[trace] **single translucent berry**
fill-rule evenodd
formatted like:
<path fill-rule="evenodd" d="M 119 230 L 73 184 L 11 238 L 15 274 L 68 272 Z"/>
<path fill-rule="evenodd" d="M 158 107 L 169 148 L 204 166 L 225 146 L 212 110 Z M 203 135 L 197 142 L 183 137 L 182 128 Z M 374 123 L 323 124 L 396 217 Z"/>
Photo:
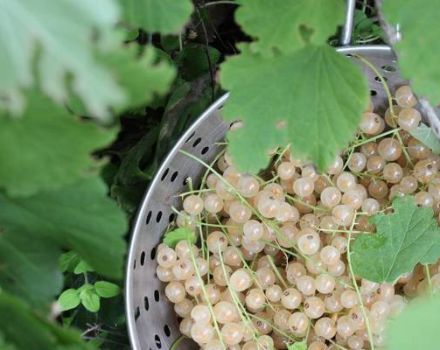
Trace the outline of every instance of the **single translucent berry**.
<path fill-rule="evenodd" d="M 184 199 L 183 203 L 183 207 L 186 212 L 190 215 L 197 215 L 201 213 L 204 207 L 203 199 L 196 195 L 189 195 Z"/>

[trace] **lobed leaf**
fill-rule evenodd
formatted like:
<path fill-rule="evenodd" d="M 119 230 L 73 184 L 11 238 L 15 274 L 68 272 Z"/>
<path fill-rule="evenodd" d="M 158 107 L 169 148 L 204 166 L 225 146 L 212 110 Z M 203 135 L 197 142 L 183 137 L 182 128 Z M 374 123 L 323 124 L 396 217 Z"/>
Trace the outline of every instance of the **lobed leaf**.
<path fill-rule="evenodd" d="M 440 103 L 440 91 L 438 87 L 440 83 L 440 67 L 438 63 L 438 57 L 440 54 L 440 49 L 437 44 L 440 33 L 440 28 L 437 24 L 440 5 L 440 0 L 423 1 L 413 0 L 405 1 L 404 6 L 400 0 L 388 0 L 383 2 L 382 10 L 387 21 L 394 25 L 399 23 L 399 29 L 402 35 L 402 40 L 395 45 L 398 54 L 400 70 L 404 77 L 411 80 L 412 87 L 420 94 L 427 97 L 434 106 Z"/>
<path fill-rule="evenodd" d="M 431 149 L 433 153 L 438 154 L 440 154 L 440 142 L 436 135 L 434 133 L 431 127 L 429 127 L 425 124 L 421 123 L 416 129 L 410 131 L 409 133 L 415 138 Z"/>
<path fill-rule="evenodd" d="M 119 38 L 114 37 L 114 28 L 119 18 L 119 10 L 115 0 L 58 0 L 54 2 L 48 2 L 44 0 L 0 0 L 0 71 L 0 92 L 1 100 L 0 109 L 5 108 L 16 113 L 22 112 L 25 106 L 25 100 L 20 91 L 35 85 L 33 72 L 36 49 L 39 48 L 37 63 L 35 68 L 40 80 L 39 85 L 45 93 L 55 101 L 61 103 L 67 101 L 68 89 L 66 82 L 67 73 L 72 75 L 71 87 L 74 92 L 81 97 L 91 114 L 104 117 L 109 115 L 108 106 L 116 106 L 124 102 L 124 93 L 113 80 L 109 71 L 102 66 L 94 55 L 97 46 L 92 38 L 95 32 L 101 48 L 115 47 Z"/>
<path fill-rule="evenodd" d="M 95 349 L 90 345 L 81 341 L 80 332 L 71 329 L 67 329 L 50 322 L 36 313 L 26 304 L 23 301 L 12 295 L 2 291 L 0 294 L 0 328 L 5 341 L 16 346 L 14 349 L 25 350 L 45 350 L 52 349 L 65 350 L 69 349 L 84 350 Z"/>
<path fill-rule="evenodd" d="M 326 43 L 329 36 L 333 35 L 336 31 L 337 27 L 342 24 L 344 20 L 345 6 L 343 0 L 274 0 L 270 1 L 264 0 L 240 0 L 239 2 L 242 6 L 236 11 L 236 20 L 246 32 L 258 40 L 251 46 L 260 51 L 267 52 L 275 49 L 282 52 L 290 52 L 311 43 L 320 45 Z"/>
<path fill-rule="evenodd" d="M 267 166 L 270 150 L 280 145 L 291 144 L 293 153 L 315 163 L 320 170 L 325 170 L 354 135 L 368 98 L 368 90 L 365 78 L 358 68 L 348 59 L 326 45 L 322 46 L 307 46 L 290 54 L 268 58 L 254 54 L 245 46 L 242 54 L 229 59 L 222 65 L 221 80 L 224 87 L 230 91 L 231 95 L 223 111 L 223 116 L 231 120 L 242 119 L 244 126 L 228 135 L 231 154 L 235 164 L 243 171 L 254 173 Z"/>
<path fill-rule="evenodd" d="M 438 326 L 440 323 L 440 297 L 437 295 L 427 299 L 419 298 L 410 303 L 396 319 L 390 322 L 387 331 L 387 350 L 412 350 L 416 349 L 431 350 L 438 349 Z"/>
<path fill-rule="evenodd" d="M 392 214 L 378 214 L 372 217 L 372 221 L 376 226 L 377 234 L 362 234 L 355 239 L 351 255 L 352 266 L 355 274 L 368 280 L 380 283 L 387 282 L 393 282 L 403 274 L 412 271 L 418 263 L 427 264 L 434 263 L 440 256 L 440 229 L 436 221 L 433 217 L 433 212 L 431 208 L 419 208 L 415 203 L 413 197 L 408 196 L 394 199 L 392 206 L 394 210 Z"/>
<path fill-rule="evenodd" d="M 121 7 L 123 8 L 124 16 L 126 21 L 133 26 L 141 28 L 148 32 L 159 32 L 163 34 L 174 33 L 178 33 L 179 31 L 189 19 L 193 9 L 192 4 L 190 0 L 120 0 Z"/>
<path fill-rule="evenodd" d="M 4 289 L 18 294 L 32 301 L 48 301 L 60 291 L 61 285 L 60 274 L 58 270 L 58 258 L 61 254 L 60 248 L 72 249 L 99 273 L 111 277 L 118 278 L 122 277 L 123 259 L 125 252 L 125 243 L 123 237 L 127 228 L 126 218 L 113 201 L 107 197 L 107 189 L 100 179 L 95 178 L 78 182 L 55 191 L 45 192 L 26 198 L 14 199 L 0 193 L 0 225 L 2 232 L 0 239 L 0 281 Z"/>
<path fill-rule="evenodd" d="M 10 196 L 29 196 L 41 190 L 53 190 L 72 183 L 82 178 L 96 174 L 99 164 L 91 157 L 91 152 L 108 144 L 114 137 L 116 133 L 115 129 L 104 128 L 72 116 L 61 107 L 56 106 L 47 98 L 33 91 L 28 97 L 28 105 L 22 118 L 12 118 L 0 114 L 0 168 L 0 185 Z"/>

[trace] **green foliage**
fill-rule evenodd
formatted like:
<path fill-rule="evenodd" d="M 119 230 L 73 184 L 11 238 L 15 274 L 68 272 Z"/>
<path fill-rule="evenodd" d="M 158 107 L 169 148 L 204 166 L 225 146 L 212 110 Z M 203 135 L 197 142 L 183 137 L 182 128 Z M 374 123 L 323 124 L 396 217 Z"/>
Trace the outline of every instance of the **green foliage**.
<path fill-rule="evenodd" d="M 434 350 L 438 349 L 438 326 L 440 323 L 440 297 L 437 295 L 426 299 L 420 298 L 413 301 L 402 313 L 397 319 L 390 322 L 387 333 L 387 350 L 412 350 L 417 349 L 430 350 Z"/>
<path fill-rule="evenodd" d="M 115 129 L 104 128 L 72 116 L 64 109 L 55 105 L 47 98 L 37 93 L 29 93 L 28 102 L 24 115 L 19 118 L 12 118 L 0 114 L 0 165 L 0 185 L 10 196 L 29 196 L 41 190 L 55 190 L 65 185 L 69 185 L 80 179 L 97 174 L 99 163 L 93 159 L 90 153 L 94 150 L 108 145 L 115 135 Z"/>
<path fill-rule="evenodd" d="M 75 289 L 71 288 L 66 290 L 59 296 L 58 301 L 62 311 L 65 311 L 76 308 L 80 303 L 81 301 L 79 295 L 79 291 Z"/>
<path fill-rule="evenodd" d="M 253 49 L 264 52 L 272 50 L 284 52 L 290 52 L 311 43 L 320 45 L 325 44 L 329 36 L 334 34 L 336 27 L 344 22 L 344 2 L 341 0 L 274 0 L 270 1 L 262 0 L 240 0 L 239 2 L 242 6 L 236 11 L 236 18 L 244 30 L 253 37 L 257 38 L 257 41 L 252 45 Z"/>
<path fill-rule="evenodd" d="M 74 250 L 98 272 L 111 277 L 120 278 L 122 274 L 123 257 L 125 253 L 125 244 L 122 237 L 127 228 L 124 216 L 106 195 L 106 188 L 99 179 L 83 180 L 55 191 L 43 192 L 27 198 L 13 199 L 0 194 L 0 222 L 4 233 L 0 238 L 0 265 L 4 268 L 0 269 L 0 279 L 3 289 L 18 293 L 26 299 L 31 294 L 50 301 L 46 298 L 59 292 L 58 258 L 61 248 L 69 248 Z M 38 277 L 43 281 L 51 277 L 57 277 L 54 282 L 44 284 L 39 282 L 38 287 L 33 287 Z M 33 243 L 32 249 L 26 250 L 20 245 L 26 240 Z M 27 269 L 24 267 L 37 264 L 39 268 Z M 16 263 L 20 258 L 21 264 Z M 33 260 L 38 257 L 37 261 Z"/>
<path fill-rule="evenodd" d="M 440 68 L 437 57 L 440 53 L 439 48 L 437 44 L 440 33 L 440 29 L 437 25 L 440 5 L 440 0 L 425 1 L 413 0 L 405 1 L 404 6 L 400 0 L 388 0 L 383 3 L 382 8 L 386 19 L 392 24 L 398 24 L 402 35 L 402 41 L 396 44 L 395 49 L 397 50 L 401 72 L 404 77 L 410 79 L 413 87 L 418 93 L 426 97 L 436 106 L 440 101 L 440 92 L 438 88 L 440 80 Z"/>
<path fill-rule="evenodd" d="M 123 111 L 126 107 L 135 108 L 141 107 L 152 101 L 153 97 L 157 94 L 162 95 L 167 92 L 176 74 L 175 68 L 166 61 L 160 59 L 159 50 L 149 46 L 140 52 L 138 45 L 131 44 L 121 50 L 109 55 L 103 55 L 101 60 L 112 72 L 115 79 L 124 89 L 128 99 L 124 105 L 119 106 L 119 111 Z"/>
<path fill-rule="evenodd" d="M 163 240 L 163 243 L 172 248 L 174 248 L 178 242 L 185 240 L 189 242 L 194 244 L 196 242 L 197 238 L 196 234 L 191 230 L 187 228 L 178 228 L 176 229 L 165 233 Z"/>
<path fill-rule="evenodd" d="M 241 55 L 228 59 L 222 66 L 222 84 L 232 92 L 222 114 L 230 120 L 242 119 L 244 127 L 229 133 L 230 151 L 235 164 L 242 170 L 255 173 L 267 165 L 270 150 L 278 146 L 290 143 L 294 153 L 314 162 L 323 171 L 335 158 L 336 154 L 343 148 L 354 134 L 362 112 L 367 102 L 368 92 L 365 78 L 357 67 L 347 58 L 337 53 L 329 46 L 307 46 L 290 54 L 269 58 L 254 54 L 245 46 Z"/>
<path fill-rule="evenodd" d="M 376 24 L 372 18 L 368 17 L 364 11 L 359 10 L 355 10 L 354 19 L 353 38 L 353 42 L 360 45 L 369 43 L 381 38 L 383 34 L 382 28 L 377 24 Z"/>
<path fill-rule="evenodd" d="M 109 298 L 117 296 L 120 292 L 120 289 L 118 285 L 105 281 L 99 281 L 94 284 L 94 286 L 97 294 L 101 297 L 105 298 Z"/>
<path fill-rule="evenodd" d="M 433 129 L 422 123 L 415 129 L 410 131 L 411 136 L 412 136 L 420 141 L 431 149 L 433 153 L 438 154 L 440 154 L 440 142 L 437 137 L 432 130 Z"/>
<path fill-rule="evenodd" d="M 85 284 L 80 288 L 79 293 L 79 297 L 81 301 L 81 303 L 87 310 L 91 312 L 95 312 L 99 311 L 100 307 L 100 298 L 93 286 L 88 284 Z"/>
<path fill-rule="evenodd" d="M 177 33 L 183 26 L 187 22 L 192 11 L 192 4 L 190 0 L 119 0 L 124 12 L 125 20 L 134 27 L 138 27 L 150 32 L 173 33 Z"/>
<path fill-rule="evenodd" d="M 91 38 L 94 31 L 99 33 L 99 47 L 105 50 L 115 46 L 114 27 L 118 20 L 118 7 L 114 0 L 61 0 L 49 3 L 44 0 L 20 0 L 14 1 L 0 0 L 0 11 L 2 18 L 0 25 L 0 32 L 4 34 L 0 41 L 0 88 L 1 102 L 0 106 L 18 113 L 22 111 L 25 105 L 25 97 L 21 92 L 23 88 L 34 86 L 36 80 L 33 74 L 33 62 L 36 50 L 39 45 L 37 70 L 40 78 L 39 85 L 54 101 L 62 102 L 67 100 L 68 90 L 65 82 L 67 73 L 72 74 L 71 89 L 79 95 L 93 115 L 108 116 L 107 107 L 117 105 L 124 101 L 124 93 L 111 78 L 111 74 L 99 62 L 94 52 L 96 46 Z M 100 87 L 106 85 L 106 90 Z"/>
<path fill-rule="evenodd" d="M 413 196 L 393 199 L 393 214 L 377 214 L 371 220 L 376 226 L 377 234 L 361 234 L 354 241 L 351 259 L 354 272 L 357 276 L 376 282 L 393 282 L 403 274 L 412 271 L 417 263 L 428 264 L 434 263 L 440 256 L 440 230 L 436 221 L 433 217 L 433 212 L 431 208 L 419 208 L 414 202 Z"/>
<path fill-rule="evenodd" d="M 289 344 L 287 347 L 288 350 L 307 350 L 307 346 L 306 342 L 296 342 L 292 344 Z"/>
<path fill-rule="evenodd" d="M 42 350 L 55 349 L 62 350 L 66 349 L 87 350 L 94 348 L 82 342 L 80 336 L 79 332 L 61 327 L 51 323 L 36 313 L 20 299 L 5 292 L 0 292 L 0 327 L 5 341 L 16 345 L 17 349 L 25 349 Z"/>

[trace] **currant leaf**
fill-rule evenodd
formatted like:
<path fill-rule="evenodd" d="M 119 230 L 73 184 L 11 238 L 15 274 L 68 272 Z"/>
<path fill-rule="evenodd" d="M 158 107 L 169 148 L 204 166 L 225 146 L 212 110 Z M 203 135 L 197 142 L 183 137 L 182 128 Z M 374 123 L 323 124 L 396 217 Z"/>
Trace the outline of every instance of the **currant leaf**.
<path fill-rule="evenodd" d="M 335 33 L 338 25 L 342 24 L 344 20 L 344 2 L 340 0 L 275 0 L 271 1 L 261 0 L 240 0 L 239 2 L 242 6 L 236 11 L 236 20 L 247 33 L 258 40 L 252 44 L 253 48 L 263 51 L 267 51 L 275 49 L 282 52 L 289 52 L 302 47 L 310 43 L 317 44 L 325 44 L 329 36 Z"/>
<path fill-rule="evenodd" d="M 32 256 L 41 255 L 50 256 L 54 250 L 59 255 L 51 261 L 57 269 L 60 252 L 60 248 L 72 249 L 99 273 L 111 277 L 118 278 L 122 276 L 123 259 L 125 251 L 125 244 L 123 236 L 126 232 L 127 225 L 125 216 L 107 196 L 107 188 L 98 177 L 80 181 L 55 191 L 41 192 L 36 195 L 25 198 L 10 198 L 2 194 L 0 196 L 0 219 L 2 231 L 0 238 L 0 248 L 4 244 L 3 240 L 9 237 L 21 236 L 29 242 L 39 242 L 32 245 L 33 254 L 23 261 L 26 265 L 33 264 Z M 8 269 L 15 270 L 14 262 L 28 248 L 17 245 L 6 255 L 0 254 L 0 266 L 4 267 L 0 272 L 1 277 Z M 8 283 L 2 284 L 2 288 L 13 290 L 19 277 L 10 276 Z M 28 269 L 21 272 L 30 280 L 29 274 L 34 274 L 32 281 L 36 278 L 36 269 Z M 50 284 L 39 287 L 48 289 L 47 294 L 55 294 L 59 291 Z M 21 286 L 33 291 L 32 284 Z"/>
<path fill-rule="evenodd" d="M 41 0 L 20 0 L 14 1 L 0 0 L 0 32 L 5 34 L 0 38 L 0 74 L 2 78 L 0 84 L 0 109 L 4 108 L 20 114 L 25 106 L 25 100 L 20 90 L 36 85 L 33 70 L 35 66 L 40 80 L 39 85 L 48 96 L 60 103 L 67 101 L 68 93 L 66 78 L 67 74 L 72 74 L 71 89 L 82 98 L 91 114 L 105 117 L 109 115 L 108 106 L 116 106 L 124 102 L 124 93 L 113 80 L 110 73 L 99 62 L 95 55 L 96 45 L 92 37 L 99 38 L 99 48 L 107 50 L 118 45 L 119 38 L 116 38 L 114 28 L 119 18 L 119 10 L 115 0 L 61 0 L 51 3 Z M 32 64 L 37 56 L 37 65 Z M 12 35 L 16 40 L 9 40 Z"/>
<path fill-rule="evenodd" d="M 134 27 L 139 27 L 148 32 L 160 32 L 164 34 L 171 33 L 178 33 L 179 31 L 189 19 L 193 9 L 192 4 L 190 0 L 120 0 L 120 3 L 123 9 L 126 21 Z"/>
<path fill-rule="evenodd" d="M 438 348 L 438 325 L 440 322 L 440 297 L 436 295 L 429 298 L 418 298 L 411 302 L 396 319 L 389 323 L 387 331 L 387 350 L 409 350 L 420 349 L 433 350 Z"/>
<path fill-rule="evenodd" d="M 411 80 L 412 86 L 416 92 L 426 97 L 436 106 L 440 101 L 440 93 L 438 86 L 440 83 L 440 68 L 437 58 L 440 54 L 440 50 L 437 44 L 440 33 L 440 29 L 437 25 L 440 5 L 440 0 L 424 1 L 422 7 L 419 0 L 411 0 L 405 1 L 405 6 L 402 6 L 402 2 L 398 0 L 388 0 L 383 2 L 382 9 L 386 20 L 392 24 L 398 24 L 403 39 L 395 45 L 399 59 L 399 64 L 402 75 L 406 78 Z M 423 63 L 422 65 L 420 59 L 423 56 Z"/>
<path fill-rule="evenodd" d="M 194 232 L 187 228 L 178 228 L 176 229 L 165 233 L 163 240 L 163 243 L 172 248 L 174 248 L 179 241 L 185 240 L 193 244 L 196 242 L 197 238 Z"/>
<path fill-rule="evenodd" d="M 352 266 L 355 274 L 368 280 L 380 283 L 387 282 L 393 282 L 403 274 L 412 271 L 417 263 L 427 264 L 434 263 L 440 256 L 440 229 L 436 221 L 433 217 L 433 212 L 431 208 L 419 208 L 415 203 L 413 197 L 408 196 L 394 199 L 392 206 L 393 214 L 378 214 L 372 217 L 372 221 L 376 226 L 376 234 L 363 234 L 355 238 L 351 255 Z"/>
<path fill-rule="evenodd" d="M 415 138 L 431 149 L 433 153 L 438 154 L 440 154 L 440 142 L 437 137 L 434 133 L 431 127 L 429 127 L 422 123 L 415 129 L 410 131 L 409 133 Z"/>
<path fill-rule="evenodd" d="M 231 154 L 235 164 L 243 171 L 255 173 L 267 165 L 270 150 L 278 146 L 290 143 L 294 154 L 315 163 L 320 170 L 325 170 L 334 159 L 336 155 L 349 141 L 353 136 L 368 98 L 368 92 L 366 80 L 358 67 L 328 46 L 307 46 L 290 54 L 269 58 L 253 53 L 245 45 L 241 54 L 229 59 L 222 65 L 221 80 L 224 87 L 230 91 L 231 95 L 223 111 L 223 116 L 231 120 L 242 119 L 244 126 L 228 135 Z"/>
<path fill-rule="evenodd" d="M 81 178 L 97 174 L 100 165 L 91 157 L 91 152 L 108 144 L 114 137 L 116 133 L 115 129 L 99 127 L 91 122 L 87 122 L 72 116 L 62 108 L 54 104 L 47 98 L 38 93 L 29 93 L 28 104 L 25 114 L 20 118 L 12 118 L 6 115 L 0 115 L 0 164 L 0 185 L 10 196 L 29 196 L 41 190 L 56 189 L 74 182 Z"/>
<path fill-rule="evenodd" d="M 18 298 L 4 291 L 0 292 L 0 326 L 1 332 L 5 340 L 10 343 L 15 345 L 14 349 L 23 350 L 31 349 L 40 350 L 56 349 L 63 350 L 73 349 L 80 350 L 86 350 L 97 349 L 90 344 L 82 341 L 80 333 L 76 330 L 67 328 L 50 321 L 39 313 L 35 312 L 31 307 Z"/>

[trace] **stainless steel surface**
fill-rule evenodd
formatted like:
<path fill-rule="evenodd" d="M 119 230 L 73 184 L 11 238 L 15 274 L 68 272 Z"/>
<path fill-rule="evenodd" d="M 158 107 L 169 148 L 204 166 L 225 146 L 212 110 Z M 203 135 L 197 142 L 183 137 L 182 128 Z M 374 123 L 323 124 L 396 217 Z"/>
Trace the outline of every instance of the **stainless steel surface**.
<path fill-rule="evenodd" d="M 164 286 L 156 277 L 155 247 L 160 243 L 163 234 L 174 217 L 171 210 L 172 206 L 180 208 L 181 204 L 176 195 L 187 190 L 184 180 L 188 177 L 192 178 L 196 187 L 201 174 L 205 171 L 200 164 L 179 152 L 182 149 L 208 162 L 214 158 L 219 149 L 217 142 L 223 140 L 229 125 L 222 121 L 220 117 L 221 108 L 229 96 L 225 94 L 209 108 L 182 137 L 169 154 L 158 171 L 144 199 L 136 220 L 132 236 L 126 271 L 126 312 L 130 339 L 133 350 L 168 350 L 176 339 L 180 336 L 177 318 L 171 304 L 166 301 L 163 291 Z M 358 64 L 368 80 L 372 100 L 377 110 L 383 112 L 388 106 L 386 93 L 379 79 L 371 69 L 359 63 L 353 54 L 361 55 L 373 64 L 385 78 L 392 93 L 400 86 L 407 83 L 400 76 L 393 51 L 387 46 L 346 46 L 338 49 L 340 53 L 348 56 Z M 179 350 L 196 348 L 194 343 L 187 341 L 179 346 Z"/>
<path fill-rule="evenodd" d="M 346 8 L 346 12 L 345 23 L 342 30 L 341 39 L 341 46 L 346 46 L 350 44 L 351 44 L 354 21 L 354 13 L 356 5 L 356 1 L 354 0 L 347 0 Z"/>

